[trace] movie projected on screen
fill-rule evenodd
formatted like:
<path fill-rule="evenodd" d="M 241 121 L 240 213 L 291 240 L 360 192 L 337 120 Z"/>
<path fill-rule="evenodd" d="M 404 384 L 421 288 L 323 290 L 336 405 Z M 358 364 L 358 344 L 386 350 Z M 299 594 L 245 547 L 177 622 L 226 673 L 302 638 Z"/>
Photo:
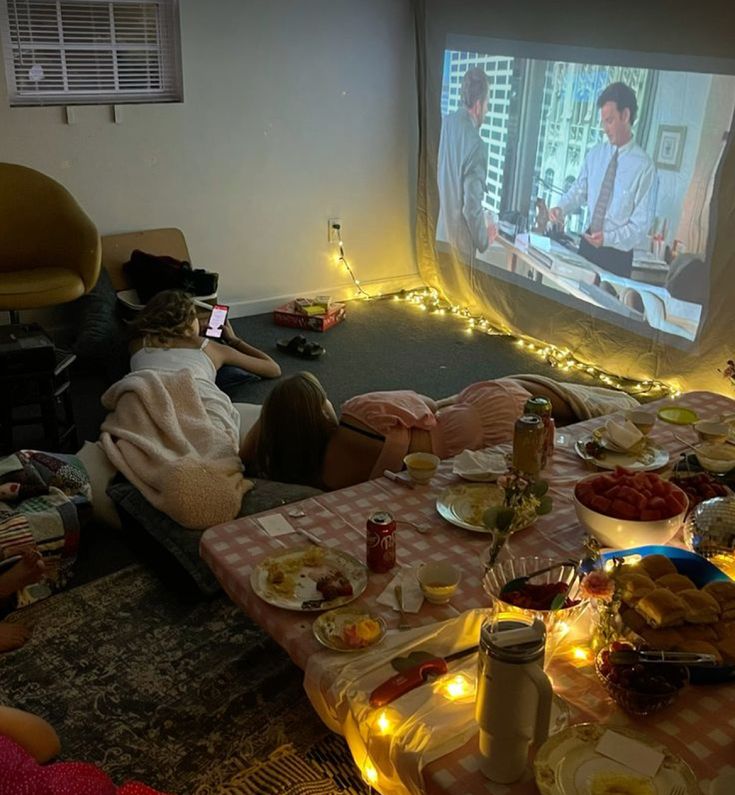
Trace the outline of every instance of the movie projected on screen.
<path fill-rule="evenodd" d="M 735 80 L 733 64 L 628 52 L 583 49 L 468 37 L 450 37 L 444 55 L 441 101 L 442 123 L 437 161 L 438 215 L 436 229 L 437 251 L 465 265 L 614 322 L 639 334 L 672 335 L 682 343 L 695 340 L 707 307 L 709 283 L 709 248 L 713 237 L 711 199 L 717 188 L 717 169 L 728 141 L 735 111 Z"/>

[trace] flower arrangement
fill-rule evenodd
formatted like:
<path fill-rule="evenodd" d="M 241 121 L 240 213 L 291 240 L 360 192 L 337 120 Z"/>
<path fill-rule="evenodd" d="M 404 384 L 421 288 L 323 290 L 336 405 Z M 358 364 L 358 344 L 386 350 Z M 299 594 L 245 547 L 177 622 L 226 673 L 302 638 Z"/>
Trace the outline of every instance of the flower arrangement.
<path fill-rule="evenodd" d="M 548 482 L 541 480 L 534 480 L 519 471 L 513 469 L 498 478 L 497 483 L 503 491 L 503 500 L 501 505 L 492 507 L 484 512 L 483 525 L 494 533 L 493 543 L 489 551 L 486 566 L 492 566 L 509 535 L 517 530 L 527 527 L 538 516 L 546 514 L 552 510 L 553 502 L 548 492 Z"/>
<path fill-rule="evenodd" d="M 619 568 L 623 565 L 623 558 L 615 558 L 610 573 L 600 569 L 594 569 L 583 578 L 580 584 L 580 593 L 584 598 L 589 598 L 596 608 L 597 616 L 597 626 L 595 635 L 593 639 L 593 647 L 600 648 L 609 644 L 619 636 L 617 622 L 621 600 L 616 579 Z"/>
<path fill-rule="evenodd" d="M 726 365 L 721 371 L 718 367 L 718 372 L 720 372 L 724 378 L 728 379 L 731 385 L 735 387 L 735 361 L 731 359 L 726 361 Z"/>

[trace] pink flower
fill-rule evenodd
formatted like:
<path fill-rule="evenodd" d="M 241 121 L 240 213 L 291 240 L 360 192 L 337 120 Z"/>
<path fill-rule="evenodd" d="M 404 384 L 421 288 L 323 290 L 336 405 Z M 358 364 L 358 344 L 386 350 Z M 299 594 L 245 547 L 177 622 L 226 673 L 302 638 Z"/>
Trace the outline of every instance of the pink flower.
<path fill-rule="evenodd" d="M 605 572 L 597 570 L 593 570 L 582 579 L 580 586 L 580 591 L 583 597 L 597 599 L 604 601 L 610 601 L 614 595 L 615 589 L 615 583 Z"/>

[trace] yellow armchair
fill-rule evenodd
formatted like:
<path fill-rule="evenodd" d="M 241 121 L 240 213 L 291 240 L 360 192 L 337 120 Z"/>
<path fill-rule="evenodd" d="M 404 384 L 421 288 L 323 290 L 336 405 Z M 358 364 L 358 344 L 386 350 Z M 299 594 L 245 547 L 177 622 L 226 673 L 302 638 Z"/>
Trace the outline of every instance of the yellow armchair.
<path fill-rule="evenodd" d="M 10 311 L 12 322 L 18 323 L 18 310 L 52 306 L 71 301 L 91 291 L 99 276 L 101 261 L 101 243 L 96 227 L 71 194 L 53 179 L 33 169 L 15 164 L 0 163 L 0 310 Z"/>

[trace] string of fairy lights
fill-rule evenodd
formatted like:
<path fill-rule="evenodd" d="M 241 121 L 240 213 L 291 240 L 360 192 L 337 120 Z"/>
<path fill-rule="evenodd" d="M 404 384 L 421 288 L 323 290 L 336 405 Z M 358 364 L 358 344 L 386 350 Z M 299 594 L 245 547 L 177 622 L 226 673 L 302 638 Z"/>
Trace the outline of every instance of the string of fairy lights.
<path fill-rule="evenodd" d="M 435 288 L 426 287 L 415 290 L 394 293 L 393 299 L 407 303 L 431 314 L 456 316 L 467 322 L 467 333 L 482 333 L 493 336 L 501 336 L 514 340 L 519 347 L 543 360 L 549 365 L 566 373 L 577 372 L 597 381 L 604 386 L 631 394 L 652 397 L 677 397 L 682 392 L 673 385 L 654 379 L 639 380 L 615 374 L 596 364 L 580 358 L 565 347 L 559 347 L 553 344 L 497 327 L 484 317 L 472 314 L 468 308 L 453 304 L 445 299 Z M 371 295 L 362 287 L 346 257 L 340 229 L 336 229 L 339 252 L 335 261 L 345 269 L 356 288 L 355 298 L 366 300 L 384 298 L 383 294 Z"/>

